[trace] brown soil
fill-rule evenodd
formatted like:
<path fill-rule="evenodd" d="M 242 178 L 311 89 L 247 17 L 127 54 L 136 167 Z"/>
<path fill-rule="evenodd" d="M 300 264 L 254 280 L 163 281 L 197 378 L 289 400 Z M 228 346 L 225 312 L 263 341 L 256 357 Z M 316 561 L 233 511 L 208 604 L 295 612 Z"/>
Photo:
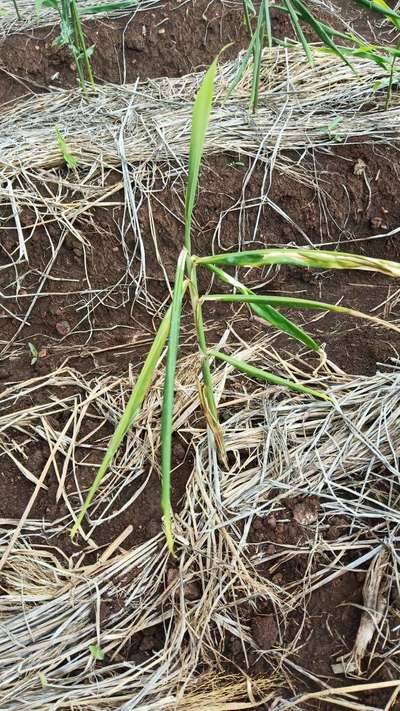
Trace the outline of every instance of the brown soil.
<path fill-rule="evenodd" d="M 88 376 L 96 374 L 126 375 L 129 364 L 138 369 L 157 323 L 139 304 L 132 307 L 127 283 L 98 303 L 90 316 L 85 308 L 85 296 L 79 290 L 111 289 L 127 269 L 117 227 L 123 212 L 117 207 L 113 212 L 97 209 L 90 224 L 78 224 L 91 246 L 86 253 L 71 235 L 64 241 L 44 291 L 11 348 L 0 362 L 0 380 L 3 387 L 39 374 L 44 375 L 64 363 Z M 340 240 L 344 249 L 377 257 L 400 259 L 400 247 L 396 237 L 369 241 L 356 241 L 400 225 L 399 179 L 400 157 L 393 147 L 361 147 L 353 145 L 315 154 L 314 159 L 326 197 L 326 211 L 323 220 L 317 192 L 276 171 L 269 197 L 303 229 L 315 245 Z M 88 42 L 97 44 L 93 65 L 98 80 L 119 82 L 124 78 L 123 45 L 125 49 L 126 81 L 163 75 L 176 76 L 206 65 L 226 43 L 233 42 L 225 56 L 232 56 L 247 42 L 239 11 L 222 5 L 198 0 L 173 10 L 175 3 L 167 3 L 163 9 L 138 15 L 132 23 L 125 18 L 87 23 Z M 313 594 L 307 605 L 312 612 L 300 637 L 301 648 L 292 661 L 332 682 L 330 665 L 335 656 L 351 649 L 358 623 L 364 573 L 349 574 Z M 5 104 L 29 92 L 45 91 L 48 86 L 74 86 L 75 74 L 68 51 L 51 47 L 56 30 L 28 32 L 5 39 L 0 47 L 0 104 Z M 321 342 L 326 342 L 329 357 L 348 372 L 374 374 L 377 362 L 384 362 L 400 351 L 400 336 L 394 332 L 378 330 L 352 319 L 342 320 L 330 316 L 309 325 L 309 331 Z M 367 312 L 382 303 L 398 286 L 379 276 L 356 273 L 316 273 L 286 268 L 277 273 L 268 289 L 335 302 L 343 297 L 343 303 Z M 235 156 L 221 155 L 208 160 L 202 172 L 199 198 L 195 218 L 194 251 L 206 255 L 220 214 L 240 200 L 246 167 Z M 21 288 L 18 300 L 13 299 L 15 274 L 12 268 L 0 270 L 0 290 L 8 298 L 2 303 L 13 314 L 22 319 L 32 301 L 51 251 L 50 239 L 59 238 L 59 228 L 50 225 L 48 231 L 37 227 L 29 245 L 29 267 L 20 267 Z M 160 531 L 159 488 L 158 473 L 154 470 L 141 497 L 113 523 L 96 532 L 98 545 L 106 546 L 130 523 L 135 530 L 123 545 L 134 546 Z M 172 279 L 182 236 L 182 218 L 182 189 L 161 192 L 152 209 L 164 266 Z M 300 519 L 305 514 L 303 501 L 287 508 L 289 522 L 255 521 L 252 532 L 254 545 L 268 546 L 272 555 L 283 543 L 295 546 L 308 538 Z M 20 518 L 32 492 L 32 485 L 24 479 L 10 459 L 4 454 L 0 459 L 0 518 Z M 249 619 L 249 627 L 258 644 L 267 650 L 275 644 L 291 644 L 302 621 L 297 613 L 290 618 L 284 631 L 279 630 L 274 610 L 267 606 Z M 270 207 L 263 208 L 255 246 L 304 244 L 304 238 Z M 155 254 L 147 213 L 143 208 L 140 218 L 148 255 L 147 266 L 151 293 L 161 301 L 168 296 Z M 38 497 L 30 516 L 52 521 L 65 514 L 62 503 L 56 503 L 57 477 L 49 472 L 49 489 Z M 185 442 L 178 436 L 174 444 L 174 458 L 179 464 L 173 479 L 175 508 L 179 505 L 192 464 Z M 3 210 L 0 243 L 0 267 L 9 263 L 8 255 L 18 240 L 8 215 Z M 304 574 L 304 561 L 300 555 L 281 569 L 261 571 L 281 585 Z M 210 340 L 220 335 L 234 311 L 215 307 L 207 313 Z M 134 640 L 128 656 L 136 661 L 159 644 L 161 632 L 152 630 L 150 637 Z M 237 245 L 238 212 L 230 212 L 223 222 L 221 238 L 224 248 Z M 259 335 L 263 327 L 243 310 L 235 329 L 249 340 Z M 12 340 L 20 323 L 14 318 L 2 319 L 1 345 Z M 32 473 L 39 475 L 49 451 L 38 449 L 28 453 Z M 244 237 L 251 241 L 258 210 L 248 209 L 242 229 Z M 259 196 L 264 171 L 258 167 L 247 190 L 246 198 Z M 99 462 L 95 459 L 77 474 L 81 487 L 88 486 Z M 228 641 L 226 652 L 238 667 L 245 664 L 235 640 Z M 65 535 L 53 541 L 67 556 L 76 551 Z M 332 520 L 326 535 L 338 537 L 346 522 Z M 254 673 L 268 673 L 266 660 L 251 660 Z M 40 349 L 37 363 L 32 366 L 27 342 L 32 342 Z M 111 434 L 111 425 L 95 435 L 105 443 Z M 365 163 L 365 176 L 356 175 L 354 169 L 360 159 Z M 282 337 L 278 343 L 294 352 L 297 346 Z M 27 210 L 22 224 L 27 228 L 34 218 Z M 112 602 L 101 611 L 105 615 L 113 615 Z M 278 19 L 278 31 L 287 29 L 284 20 Z M 248 274 L 249 285 L 260 276 Z M 182 353 L 191 351 L 191 344 L 182 346 Z M 310 680 L 303 680 L 303 688 L 310 688 Z"/>

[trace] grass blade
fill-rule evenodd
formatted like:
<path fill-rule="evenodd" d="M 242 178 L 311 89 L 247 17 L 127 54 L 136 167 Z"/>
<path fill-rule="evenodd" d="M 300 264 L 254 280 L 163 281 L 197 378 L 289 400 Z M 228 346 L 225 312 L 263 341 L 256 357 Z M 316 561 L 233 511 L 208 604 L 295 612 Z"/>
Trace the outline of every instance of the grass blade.
<path fill-rule="evenodd" d="M 354 70 L 350 62 L 333 41 L 329 33 L 324 28 L 322 24 L 317 20 L 303 3 L 299 0 L 293 0 L 295 7 L 304 21 L 309 25 L 320 38 L 324 44 L 328 48 L 337 55 L 340 56 L 347 65 Z"/>
<path fill-rule="evenodd" d="M 198 180 L 200 167 L 203 151 L 206 132 L 208 125 L 212 102 L 218 58 L 217 56 L 207 71 L 202 81 L 195 100 L 192 113 L 192 127 L 190 148 L 189 155 L 189 167 L 188 178 L 185 197 L 185 210 L 184 214 L 185 220 L 184 244 L 189 254 L 191 250 L 191 235 L 192 215 L 197 192 Z"/>
<path fill-rule="evenodd" d="M 227 253 L 205 257 L 193 257 L 193 261 L 199 265 L 217 265 L 239 267 L 262 267 L 268 265 L 287 265 L 311 268 L 328 269 L 342 269 L 372 271 L 379 272 L 392 277 L 400 277 L 400 263 L 388 260 L 376 259 L 354 254 L 326 250 L 286 248 L 270 248 L 262 250 L 257 250 L 234 253 Z"/>
<path fill-rule="evenodd" d="M 283 0 L 285 6 L 288 12 L 297 36 L 301 43 L 305 52 L 308 61 L 311 67 L 314 65 L 313 55 L 309 44 L 305 36 L 299 21 L 297 13 L 292 4 L 290 0 Z"/>
<path fill-rule="evenodd" d="M 168 337 L 171 318 L 171 306 L 162 321 L 131 394 L 124 413 L 116 429 L 82 507 L 70 533 L 71 539 L 75 536 L 81 525 L 82 521 L 94 498 L 110 465 L 122 442 L 127 432 L 131 426 L 139 410 L 148 391 L 155 374 L 157 366 Z"/>
<path fill-rule="evenodd" d="M 281 331 L 286 333 L 297 340 L 301 342 L 309 348 L 318 352 L 320 351 L 320 346 L 309 334 L 279 312 L 271 305 L 250 301 L 249 304 L 254 313 L 260 318 Z M 239 290 L 242 294 L 252 296 L 256 294 L 246 287 L 233 277 L 218 267 L 211 265 L 207 265 L 209 270 L 213 272 L 220 280 Z"/>
<path fill-rule="evenodd" d="M 200 87 L 193 107 L 192 118 L 192 129 L 189 159 L 189 172 L 185 200 L 185 234 L 184 243 L 188 253 L 186 264 L 187 272 L 190 284 L 190 292 L 198 345 L 202 358 L 202 368 L 203 382 L 199 389 L 201 401 L 207 421 L 213 433 L 220 458 L 226 464 L 226 459 L 222 431 L 219 424 L 217 407 L 214 396 L 212 378 L 208 356 L 202 311 L 198 291 L 196 270 L 191 258 L 191 234 L 192 214 L 197 191 L 198 178 L 200 165 L 203 152 L 205 135 L 211 110 L 216 70 L 218 58 L 217 56 L 204 77 Z"/>
<path fill-rule="evenodd" d="M 175 282 L 171 307 L 170 326 L 168 340 L 167 358 L 164 385 L 161 421 L 161 458 L 162 488 L 161 503 L 168 548 L 170 553 L 174 553 L 172 525 L 172 513 L 170 493 L 171 469 L 173 412 L 174 405 L 176 365 L 179 346 L 182 303 L 185 290 L 184 276 L 187 253 L 185 247 L 180 254 L 177 265 Z"/>
<path fill-rule="evenodd" d="M 252 305 L 275 305 L 290 308 L 318 310 L 328 311 L 366 319 L 390 329 L 400 332 L 400 327 L 395 324 L 387 322 L 382 319 L 348 307 L 311 300 L 293 297 L 261 295 L 236 295 L 216 294 L 203 297 L 203 301 L 212 301 L 238 303 L 248 303 Z"/>
<path fill-rule="evenodd" d="M 322 391 L 313 389 L 295 382 L 248 364 L 234 357 L 225 354 L 221 352 L 212 350 L 210 351 L 210 355 L 218 360 L 225 362 L 252 378 L 276 385 L 279 385 L 297 392 L 326 400 L 330 400 L 329 396 Z"/>

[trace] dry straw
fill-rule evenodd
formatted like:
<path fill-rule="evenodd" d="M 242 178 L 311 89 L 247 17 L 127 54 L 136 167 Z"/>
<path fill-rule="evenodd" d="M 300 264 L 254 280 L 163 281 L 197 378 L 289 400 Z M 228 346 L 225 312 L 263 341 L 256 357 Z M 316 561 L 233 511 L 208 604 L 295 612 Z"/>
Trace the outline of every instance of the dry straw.
<path fill-rule="evenodd" d="M 383 69 L 368 59 L 354 59 L 357 75 L 337 57 L 320 52 L 315 47 L 315 68 L 309 68 L 301 47 L 296 46 L 289 49 L 278 48 L 264 52 L 261 73 L 262 91 L 256 116 L 248 114 L 248 104 L 251 86 L 251 66 L 244 74 L 233 95 L 226 101 L 226 90 L 236 73 L 239 59 L 221 65 L 216 80 L 214 105 L 205 144 L 205 154 L 227 151 L 254 155 L 261 147 L 266 155 L 276 147 L 302 150 L 309 147 L 334 145 L 354 135 L 359 143 L 395 139 L 399 134 L 399 114 L 400 98 L 395 94 L 389 111 L 385 110 L 387 78 Z M 79 166 L 88 169 L 121 165 L 121 146 L 128 163 L 187 159 L 190 141 L 190 120 L 193 101 L 203 77 L 202 73 L 174 79 L 149 80 L 131 85 L 105 85 L 100 87 L 88 106 L 78 91 L 57 90 L 20 102 L 1 116 L 0 167 L 5 175 L 14 176 L 25 170 L 42 170 L 64 165 L 54 131 L 57 124 Z"/>
<path fill-rule="evenodd" d="M 324 699 L 351 708 L 362 708 L 365 691 L 384 688 L 394 693 L 400 682 L 396 653 L 394 594 L 399 584 L 397 546 L 399 534 L 399 440 L 398 436 L 400 369 L 396 365 L 374 376 L 353 378 L 323 368 L 317 384 L 329 386 L 334 404 L 278 391 L 272 386 L 251 391 L 225 365 L 215 373 L 216 392 L 225 392 L 219 406 L 231 414 L 222 426 L 230 464 L 229 469 L 221 468 L 211 441 L 198 432 L 191 414 L 199 406 L 197 390 L 192 384 L 193 358 L 178 363 L 178 394 L 174 415 L 174 429 L 193 441 L 196 462 L 176 524 L 180 561 L 171 567 L 162 533 L 139 546 L 124 546 L 124 534 L 97 551 L 97 562 L 93 562 L 97 526 L 112 516 L 118 520 L 121 510 L 112 503 L 123 492 L 127 476 L 137 488 L 139 472 L 148 471 L 159 443 L 158 429 L 162 374 L 149 394 L 137 425 L 128 435 L 91 512 L 86 546 L 68 559 L 55 555 L 51 543 L 68 528 L 84 494 L 79 488 L 83 466 L 108 440 L 108 421 L 118 421 L 131 387 L 129 379 L 97 378 L 90 381 L 70 370 L 63 370 L 10 387 L 1 395 L 1 447 L 14 455 L 21 477 L 27 474 L 31 447 L 45 450 L 59 483 L 57 497 L 65 503 L 65 513 L 53 522 L 27 517 L 13 534 L 16 520 L 1 521 L 2 589 L 1 601 L 0 684 L 3 710 L 71 708 L 138 710 L 211 708 L 226 711 L 269 700 L 279 709 L 302 709 L 307 699 Z M 391 563 L 385 570 L 379 622 L 363 663 L 366 673 L 384 661 L 389 665 L 393 681 L 382 684 L 358 676 L 349 683 L 339 677 L 336 692 L 328 690 L 321 679 L 321 693 L 296 694 L 296 677 L 310 672 L 296 666 L 293 655 L 300 641 L 300 633 L 287 649 L 281 648 L 280 636 L 268 656 L 272 672 L 265 681 L 224 678 L 223 641 L 227 635 L 238 637 L 244 650 L 257 647 L 249 629 L 248 610 L 255 612 L 262 599 L 272 601 L 282 635 L 288 612 L 297 609 L 306 621 L 311 593 L 354 570 L 370 571 L 384 548 Z M 288 495 L 319 496 L 320 507 L 314 520 L 305 524 L 309 535 L 305 544 L 278 546 L 274 554 L 255 548 L 248 539 L 253 518 L 273 514 L 279 522 L 284 510 L 282 502 Z M 316 382 L 311 370 L 300 359 L 280 361 L 267 338 L 250 347 L 231 354 L 307 384 Z M 296 556 L 306 561 L 308 573 L 289 583 L 273 583 L 256 572 L 268 561 L 278 567 Z M 165 638 L 162 648 L 141 661 L 127 656 L 131 640 L 161 624 Z M 331 516 L 346 517 L 347 525 L 334 541 L 326 534 Z M 88 650 L 95 643 L 106 653 L 105 662 L 96 666 Z M 212 671 L 195 678 L 198 667 Z M 293 691 L 281 698 L 279 688 Z"/>
<path fill-rule="evenodd" d="M 11 264 L 25 263 L 31 248 L 29 242 L 35 228 L 57 222 L 62 235 L 71 234 L 89 249 L 80 226 L 91 221 L 91 211 L 95 206 L 112 207 L 120 204 L 119 191 L 124 193 L 124 221 L 121 228 L 122 249 L 126 259 L 126 271 L 116 289 L 124 289 L 127 300 L 127 284 L 132 285 L 134 295 L 154 314 L 160 307 L 147 288 L 146 247 L 139 217 L 139 211 L 148 208 L 150 228 L 157 255 L 158 243 L 152 212 L 152 201 L 165 186 L 179 185 L 187 170 L 193 100 L 204 75 L 200 72 L 177 79 L 160 79 L 119 86 L 101 85 L 88 106 L 78 91 L 51 90 L 48 94 L 21 101 L 2 113 L 0 120 L 0 202 L 17 229 L 18 243 L 10 255 Z M 205 143 L 205 155 L 227 151 L 239 156 L 248 156 L 265 165 L 266 175 L 259 203 L 280 210 L 268 197 L 271 173 L 275 166 L 310 185 L 312 177 L 282 154 L 282 149 L 298 149 L 303 153 L 316 147 L 325 148 L 352 138 L 352 142 L 395 142 L 399 137 L 400 115 L 399 93 L 394 92 L 390 110 L 385 111 L 387 77 L 374 61 L 356 59 L 357 76 L 337 57 L 315 52 L 315 68 L 309 68 L 301 46 L 288 49 L 278 48 L 264 53 L 261 71 L 261 91 L 257 115 L 249 115 L 248 106 L 251 87 L 251 67 L 246 71 L 231 97 L 226 101 L 226 91 L 237 71 L 240 58 L 221 65 L 216 78 L 215 99 Z M 78 166 L 66 174 L 63 155 L 57 140 L 55 125 L 59 130 Z M 32 223 L 22 228 L 19 216 L 25 207 L 32 213 Z M 125 241 L 125 233 L 132 227 L 135 239 L 133 250 Z M 58 248 L 49 234 L 52 258 L 48 265 L 50 271 Z M 280 214 L 296 229 L 292 219 L 281 210 Z M 112 171 L 119 173 L 119 179 L 107 180 Z M 23 327 L 19 323 L 15 338 Z"/>
<path fill-rule="evenodd" d="M 34 0 L 16 0 L 18 11 L 6 0 L 0 0 L 0 37 L 2 37 L 36 27 L 44 27 L 58 22 L 58 15 L 56 10 L 43 4 L 41 11 L 37 12 Z M 90 19 L 92 15 L 103 17 L 107 15 L 124 14 L 131 15 L 133 10 L 140 11 L 152 8 L 160 4 L 160 0 L 116 0 L 112 3 L 105 0 L 79 0 L 79 7 L 82 17 Z"/>

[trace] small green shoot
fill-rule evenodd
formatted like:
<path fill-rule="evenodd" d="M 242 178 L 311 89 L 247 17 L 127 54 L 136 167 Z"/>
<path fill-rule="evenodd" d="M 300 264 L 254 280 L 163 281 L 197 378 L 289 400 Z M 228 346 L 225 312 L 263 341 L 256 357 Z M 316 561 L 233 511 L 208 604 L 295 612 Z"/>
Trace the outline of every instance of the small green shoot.
<path fill-rule="evenodd" d="M 89 651 L 92 657 L 97 661 L 103 661 L 105 658 L 105 653 L 101 648 L 96 645 L 89 645 Z"/>
<path fill-rule="evenodd" d="M 31 364 L 32 366 L 36 364 L 38 360 L 39 354 L 37 347 L 31 342 L 28 342 L 28 348 L 30 352 L 31 356 Z"/>
<path fill-rule="evenodd" d="M 65 164 L 71 169 L 75 169 L 77 165 L 77 160 L 72 154 L 69 149 L 68 145 L 65 140 L 58 125 L 55 125 L 54 129 L 55 131 L 57 143 L 60 151 L 63 157 Z"/>

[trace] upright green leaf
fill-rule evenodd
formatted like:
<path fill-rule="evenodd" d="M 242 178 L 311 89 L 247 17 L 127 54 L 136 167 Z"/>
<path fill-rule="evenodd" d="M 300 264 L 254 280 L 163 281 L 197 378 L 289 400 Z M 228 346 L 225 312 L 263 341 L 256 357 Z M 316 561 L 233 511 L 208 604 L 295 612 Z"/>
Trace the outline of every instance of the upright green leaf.
<path fill-rule="evenodd" d="M 170 494 L 173 414 L 175 390 L 175 383 L 176 365 L 179 346 L 182 303 L 185 289 L 184 284 L 184 276 L 187 253 L 185 247 L 180 254 L 177 265 L 171 310 L 171 315 L 163 396 L 161 423 L 161 455 L 162 489 L 161 502 L 168 548 L 172 555 L 174 551 L 172 525 L 172 514 Z"/>
<path fill-rule="evenodd" d="M 202 81 L 195 100 L 192 113 L 192 127 L 190 148 L 189 155 L 189 168 L 185 199 L 185 224 L 184 243 L 189 255 L 191 250 L 191 235 L 192 215 L 197 192 L 198 180 L 206 133 L 211 109 L 218 58 L 217 56 L 207 71 Z"/>

